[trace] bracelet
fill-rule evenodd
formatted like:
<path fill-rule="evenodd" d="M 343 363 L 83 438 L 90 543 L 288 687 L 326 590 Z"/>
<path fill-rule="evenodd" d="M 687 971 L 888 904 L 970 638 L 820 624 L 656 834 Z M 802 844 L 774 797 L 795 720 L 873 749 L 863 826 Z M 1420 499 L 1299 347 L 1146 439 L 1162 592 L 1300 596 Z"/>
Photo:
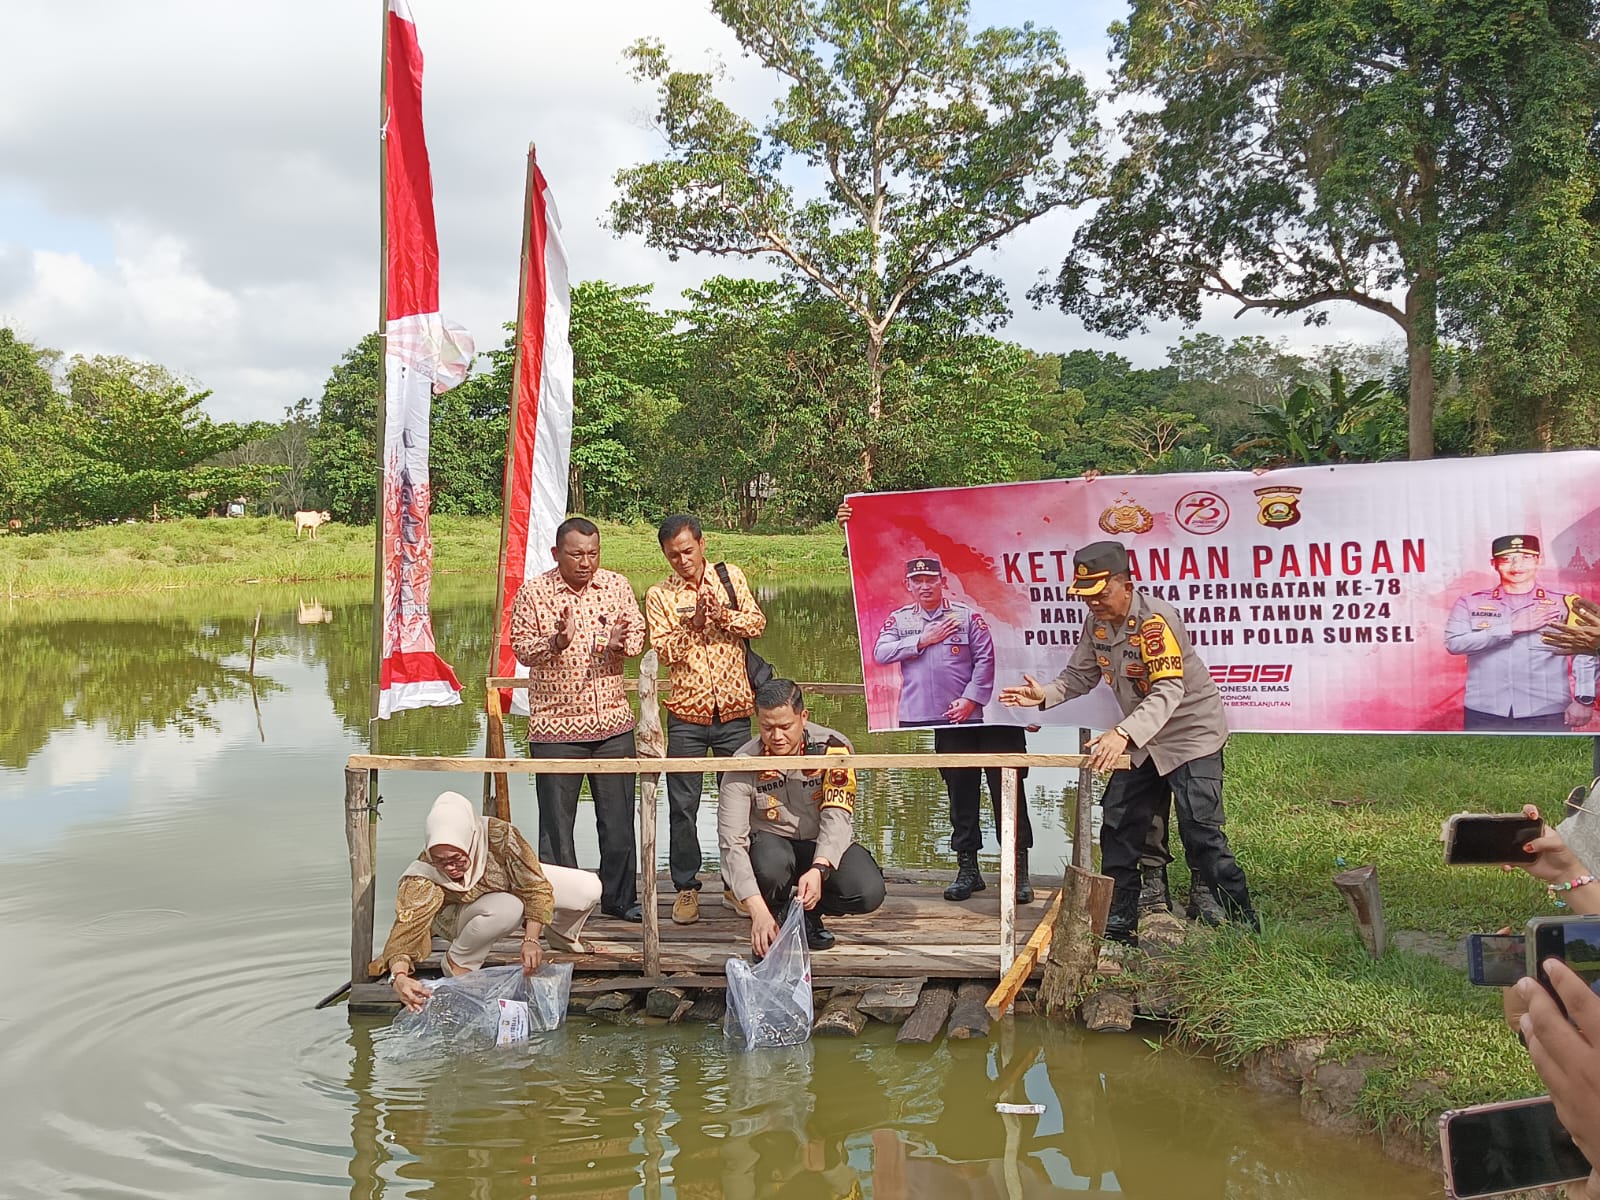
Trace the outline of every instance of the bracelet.
<path fill-rule="evenodd" d="M 1583 875 L 1562 883 L 1552 883 L 1547 885 L 1547 892 L 1552 895 L 1596 883 L 1596 877 L 1592 875 Z"/>

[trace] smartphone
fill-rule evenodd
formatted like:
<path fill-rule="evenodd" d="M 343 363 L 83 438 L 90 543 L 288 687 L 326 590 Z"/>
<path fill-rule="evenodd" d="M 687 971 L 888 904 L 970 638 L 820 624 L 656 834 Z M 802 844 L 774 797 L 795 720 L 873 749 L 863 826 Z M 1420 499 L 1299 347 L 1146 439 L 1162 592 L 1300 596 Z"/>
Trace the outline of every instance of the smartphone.
<path fill-rule="evenodd" d="M 1440 1137 L 1447 1195 L 1455 1200 L 1468 1200 L 1587 1179 L 1592 1168 L 1559 1120 L 1548 1096 L 1450 1110 L 1440 1117 Z"/>
<path fill-rule="evenodd" d="M 1452 815 L 1445 823 L 1442 835 L 1446 842 L 1444 863 L 1454 865 L 1486 865 L 1533 862 L 1537 856 L 1523 849 L 1524 845 L 1540 836 L 1543 828 L 1541 819 L 1530 819 L 1519 813 L 1489 814 L 1463 814 Z"/>
<path fill-rule="evenodd" d="M 1467 972 L 1470 983 L 1483 986 L 1508 987 L 1525 976 L 1525 937 L 1517 934 L 1487 934 L 1475 933 L 1468 936 L 1466 943 Z"/>
<path fill-rule="evenodd" d="M 1528 975 L 1536 978 L 1551 994 L 1565 1014 L 1565 1007 L 1551 986 L 1542 964 L 1550 958 L 1559 958 L 1594 991 L 1600 991 L 1600 915 L 1536 917 L 1527 922 L 1525 940 L 1525 968 Z"/>

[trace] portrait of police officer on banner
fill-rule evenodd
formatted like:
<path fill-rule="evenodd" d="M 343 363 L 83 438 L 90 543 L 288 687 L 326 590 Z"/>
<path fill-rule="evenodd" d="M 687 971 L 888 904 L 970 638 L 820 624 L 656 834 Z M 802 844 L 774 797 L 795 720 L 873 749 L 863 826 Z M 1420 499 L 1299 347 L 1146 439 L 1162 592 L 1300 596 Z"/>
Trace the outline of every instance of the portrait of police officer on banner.
<path fill-rule="evenodd" d="M 1541 630 L 1569 620 L 1580 597 L 1551 589 L 1541 582 L 1542 547 L 1536 534 L 1520 533 L 1500 536 L 1491 542 L 1491 563 L 1499 579 L 1495 586 L 1461 596 L 1455 602 L 1445 628 L 1445 648 L 1450 654 L 1467 656 L 1463 725 L 1465 731 L 1504 731 L 1524 733 L 1553 733 L 1583 726 L 1591 720 L 1596 692 L 1597 658 L 1590 654 L 1565 656 L 1542 639 Z"/>
<path fill-rule="evenodd" d="M 983 722 L 983 710 L 994 694 L 995 654 L 991 632 L 981 613 L 948 598 L 942 564 L 937 557 L 923 554 L 906 563 L 906 588 L 913 602 L 894 611 L 885 622 L 874 644 L 873 659 L 879 665 L 899 664 L 901 677 L 897 720 L 900 727 L 933 727 Z"/>

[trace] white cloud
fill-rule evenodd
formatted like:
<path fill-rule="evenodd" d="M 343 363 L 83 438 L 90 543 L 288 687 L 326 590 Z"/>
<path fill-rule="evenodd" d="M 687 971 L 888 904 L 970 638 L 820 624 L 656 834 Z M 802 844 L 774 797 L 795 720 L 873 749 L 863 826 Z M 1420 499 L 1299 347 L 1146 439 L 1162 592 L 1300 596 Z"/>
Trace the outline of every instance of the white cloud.
<path fill-rule="evenodd" d="M 301 395 L 316 395 L 331 365 L 376 322 L 379 7 L 295 0 L 249 5 L 182 0 L 139 6 L 100 0 L 55 0 L 7 9 L 8 45 L 72 47 L 66 54 L 13 54 L 0 74 L 0 196 L 9 199 L 0 238 L 0 318 L 67 352 L 119 352 L 162 362 L 213 389 L 212 411 L 221 417 L 274 417 Z M 535 140 L 562 209 L 575 277 L 651 283 L 664 302 L 713 273 L 760 273 L 761 266 L 736 260 L 688 259 L 676 262 L 601 228 L 616 170 L 659 154 L 660 140 L 645 120 L 653 95 L 627 77 L 621 52 L 638 37 L 658 37 L 686 64 L 720 58 L 731 74 L 726 95 L 743 112 L 762 111 L 772 92 L 703 3 L 686 0 L 607 0 L 603 4 L 555 5 L 517 0 L 414 0 L 427 66 L 425 105 L 434 171 L 445 313 L 471 328 L 481 346 L 497 345 L 514 308 L 525 147 Z M 1007 281 L 1016 315 L 1007 335 L 1043 350 L 1102 345 L 1153 365 L 1180 331 L 1167 327 L 1121 344 L 1094 337 L 1059 312 L 1033 310 L 1024 296 L 1040 270 L 1059 263 L 1077 218 L 1062 212 L 1022 232 L 986 263 Z M 1288 335 L 1295 344 L 1388 335 L 1369 314 L 1336 314 L 1337 328 L 1309 331 L 1256 316 L 1234 323 L 1221 310 L 1208 324 L 1219 332 Z M 1103 43 L 1093 37 L 1121 8 L 1109 2 L 1079 14 L 1067 36 L 1085 47 L 1081 67 L 1098 84 L 1104 77 Z M 977 0 L 977 19 L 1018 20 L 1004 0 Z"/>

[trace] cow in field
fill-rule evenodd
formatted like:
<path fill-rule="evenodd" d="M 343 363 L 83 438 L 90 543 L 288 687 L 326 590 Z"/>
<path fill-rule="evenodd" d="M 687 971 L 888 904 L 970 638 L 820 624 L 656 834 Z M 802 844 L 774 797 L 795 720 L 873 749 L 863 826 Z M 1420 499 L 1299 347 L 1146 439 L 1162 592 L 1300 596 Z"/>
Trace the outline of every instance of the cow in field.
<path fill-rule="evenodd" d="M 311 540 L 316 540 L 318 528 L 323 524 L 331 521 L 331 514 L 326 511 L 295 511 L 294 518 L 297 541 L 302 531 L 309 529 Z"/>

